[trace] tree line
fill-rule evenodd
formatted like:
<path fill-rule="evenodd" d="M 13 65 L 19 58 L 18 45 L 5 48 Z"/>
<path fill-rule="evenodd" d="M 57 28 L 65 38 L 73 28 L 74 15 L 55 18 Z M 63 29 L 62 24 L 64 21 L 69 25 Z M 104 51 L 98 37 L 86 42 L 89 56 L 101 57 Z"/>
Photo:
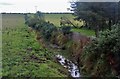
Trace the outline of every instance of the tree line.
<path fill-rule="evenodd" d="M 120 23 L 120 2 L 82 2 L 76 1 L 78 2 L 72 2 L 71 5 L 71 9 L 72 7 L 71 11 L 73 11 L 75 16 L 76 16 L 77 21 L 78 20 L 81 19 L 85 21 L 86 23 L 86 28 L 92 29 L 96 31 L 95 32 L 96 36 L 98 36 L 98 32 L 105 29 L 111 29 L 111 26 L 118 23 L 119 21 Z"/>

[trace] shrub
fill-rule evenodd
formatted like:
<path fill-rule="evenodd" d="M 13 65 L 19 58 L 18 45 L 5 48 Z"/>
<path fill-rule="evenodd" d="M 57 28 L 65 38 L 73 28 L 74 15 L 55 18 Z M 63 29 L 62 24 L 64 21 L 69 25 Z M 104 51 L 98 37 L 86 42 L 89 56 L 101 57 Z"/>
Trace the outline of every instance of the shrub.
<path fill-rule="evenodd" d="M 88 46 L 85 49 L 81 56 L 82 66 L 83 64 L 82 70 L 84 73 L 85 75 L 85 73 L 88 74 L 99 76 L 113 76 L 120 75 L 120 62 L 119 64 L 120 60 L 120 26 L 119 24 L 117 25 L 112 26 L 112 30 L 108 30 L 101 32 L 100 33 L 99 38 L 98 38 L 94 41 Z"/>
<path fill-rule="evenodd" d="M 43 36 L 46 40 L 50 40 L 51 37 L 53 32 L 57 30 L 57 29 L 54 25 L 50 23 L 46 23 L 41 29 L 43 30 L 41 32 Z"/>
<path fill-rule="evenodd" d="M 43 16 L 42 13 L 37 12 L 36 14 L 32 15 L 25 14 L 25 18 L 24 16 L 25 20 L 25 24 L 26 24 L 30 27 L 35 28 L 37 27 L 35 27 L 37 23 L 38 24 L 43 24 L 45 21 Z"/>
<path fill-rule="evenodd" d="M 56 39 L 56 41 L 58 45 L 63 47 L 65 44 L 66 42 L 67 44 L 68 39 L 63 33 L 59 32 L 58 33 Z"/>
<path fill-rule="evenodd" d="M 62 26 L 61 29 L 64 35 L 67 34 L 69 34 L 71 29 L 71 27 L 69 26 Z"/>
<path fill-rule="evenodd" d="M 40 32 L 42 35 L 44 39 L 45 37 L 45 40 L 50 40 L 50 38 L 52 34 L 52 32 L 53 32 L 57 30 L 55 26 L 51 23 L 45 21 L 44 18 L 43 14 L 41 12 L 37 12 L 37 13 L 32 16 L 33 15 L 29 16 L 26 15 L 25 17 L 26 23 L 29 27 L 31 27 L 36 30 Z"/>

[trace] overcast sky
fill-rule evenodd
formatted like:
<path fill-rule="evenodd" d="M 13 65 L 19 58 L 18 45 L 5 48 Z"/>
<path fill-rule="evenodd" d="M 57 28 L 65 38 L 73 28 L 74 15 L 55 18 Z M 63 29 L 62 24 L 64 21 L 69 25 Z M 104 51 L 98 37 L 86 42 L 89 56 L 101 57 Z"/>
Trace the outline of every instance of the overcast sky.
<path fill-rule="evenodd" d="M 37 10 L 44 12 L 71 12 L 66 10 L 68 9 L 66 8 L 70 8 L 70 4 L 69 1 L 71 0 L 0 0 L 0 12 L 36 12 L 35 7 L 36 5 Z"/>
<path fill-rule="evenodd" d="M 36 12 L 35 6 L 38 6 L 36 7 L 38 11 L 45 12 L 71 12 L 66 9 L 69 8 L 70 8 L 70 1 L 76 1 L 74 0 L 0 0 L 0 13 L 3 12 L 10 12 L 15 13 L 13 12 L 18 13 L 32 12 L 32 13 Z M 84 2 L 87 1 L 89 2 L 94 1 L 92 2 L 97 1 L 99 2 L 104 1 L 102 2 L 107 1 L 109 2 L 110 1 L 114 2 L 115 1 L 119 1 L 117 0 L 79 0 Z"/>

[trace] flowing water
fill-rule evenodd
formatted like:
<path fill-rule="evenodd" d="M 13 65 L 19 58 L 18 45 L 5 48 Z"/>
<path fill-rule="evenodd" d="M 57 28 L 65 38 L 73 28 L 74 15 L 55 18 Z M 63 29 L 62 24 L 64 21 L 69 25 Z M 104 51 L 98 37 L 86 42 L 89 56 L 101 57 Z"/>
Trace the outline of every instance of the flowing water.
<path fill-rule="evenodd" d="M 69 60 L 65 58 L 61 55 L 56 55 L 57 61 L 63 66 L 68 69 L 68 70 L 70 74 L 73 78 L 77 78 L 80 77 L 80 73 L 78 68 L 77 65 L 76 65 Z"/>

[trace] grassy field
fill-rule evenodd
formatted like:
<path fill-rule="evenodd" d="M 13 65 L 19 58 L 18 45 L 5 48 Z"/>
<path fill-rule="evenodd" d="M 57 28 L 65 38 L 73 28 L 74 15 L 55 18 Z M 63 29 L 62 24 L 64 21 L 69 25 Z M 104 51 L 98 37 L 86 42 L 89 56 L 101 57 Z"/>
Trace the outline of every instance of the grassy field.
<path fill-rule="evenodd" d="M 60 27 L 60 18 L 64 16 L 66 17 L 75 24 L 77 23 L 72 19 L 76 18 L 71 14 L 44 14 L 45 16 L 46 21 L 50 21 L 52 23 L 56 26 Z M 95 32 L 92 30 L 84 29 L 80 29 L 74 28 L 70 31 L 77 32 L 78 32 L 88 36 L 95 36 Z M 78 23 L 81 25 L 83 23 Z"/>
<path fill-rule="evenodd" d="M 44 14 L 45 16 L 46 21 L 50 21 L 52 23 L 56 26 L 60 27 L 60 18 L 64 16 L 65 17 L 66 17 L 71 20 L 75 17 L 71 14 Z"/>
<path fill-rule="evenodd" d="M 25 76 L 36 77 L 34 76 L 41 77 L 61 77 L 66 76 L 66 74 L 61 73 L 65 71 L 62 70 L 65 70 L 61 65 L 55 62 L 50 58 L 53 53 L 46 49 L 46 50 L 43 48 L 42 47 L 35 38 L 36 36 L 35 32 L 30 30 L 24 23 L 24 16 L 20 14 L 4 14 L 2 19 L 3 23 L 2 32 L 2 62 L 3 66 L 2 73 L 3 76 L 17 76 L 15 77 L 21 76 Z M 70 14 L 45 14 L 45 18 L 46 20 L 51 22 L 57 26 L 59 26 L 59 21 L 61 16 L 65 16 L 69 18 L 69 19 L 73 19 L 73 16 Z M 89 36 L 93 36 L 94 34 L 94 32 L 90 30 L 82 29 L 72 29 L 72 31 L 77 32 L 79 32 Z"/>
<path fill-rule="evenodd" d="M 82 29 L 73 28 L 71 31 L 76 32 L 82 33 L 83 35 L 90 36 L 95 36 L 95 32 L 92 30 L 82 28 Z"/>
<path fill-rule="evenodd" d="M 23 76 L 32 77 L 65 77 L 66 75 L 60 72 L 65 69 L 59 64 L 55 62 L 50 58 L 49 57 L 51 56 L 52 52 L 49 52 L 46 48 L 46 50 L 42 48 L 40 44 L 38 42 L 35 37 L 36 36 L 34 31 L 32 31 L 25 26 L 27 25 L 24 25 L 24 20 L 23 15 L 3 15 L 3 23 L 2 40 L 2 72 L 2 76 L 19 77 L 25 77 Z"/>
<path fill-rule="evenodd" d="M 14 28 L 19 27 L 24 25 L 24 16 L 20 14 L 2 14 L 2 29 L 3 31 L 7 29 L 5 28 Z"/>

